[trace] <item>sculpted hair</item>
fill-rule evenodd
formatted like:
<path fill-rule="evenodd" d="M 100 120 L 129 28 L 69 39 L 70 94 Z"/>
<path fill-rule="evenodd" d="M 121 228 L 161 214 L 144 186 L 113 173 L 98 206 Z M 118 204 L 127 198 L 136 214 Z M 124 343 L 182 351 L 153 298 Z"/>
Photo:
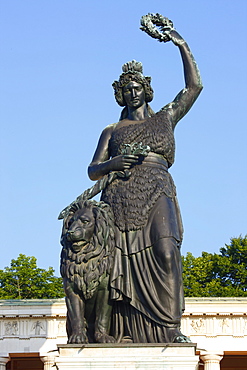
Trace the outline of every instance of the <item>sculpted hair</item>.
<path fill-rule="evenodd" d="M 151 86 L 151 77 L 143 75 L 142 70 L 143 72 L 142 63 L 140 62 L 136 62 L 134 59 L 133 61 L 125 63 L 122 67 L 123 72 L 120 76 L 118 81 L 114 81 L 112 85 L 113 86 L 115 98 L 118 104 L 123 107 L 126 107 L 126 104 L 123 93 L 123 87 L 127 85 L 130 81 L 134 81 L 142 85 L 145 93 L 145 99 L 146 103 L 152 102 L 154 92 Z M 120 120 L 126 118 L 127 114 L 127 109 L 124 108 L 121 114 Z M 153 116 L 155 114 L 147 103 L 148 112 L 149 116 Z"/>

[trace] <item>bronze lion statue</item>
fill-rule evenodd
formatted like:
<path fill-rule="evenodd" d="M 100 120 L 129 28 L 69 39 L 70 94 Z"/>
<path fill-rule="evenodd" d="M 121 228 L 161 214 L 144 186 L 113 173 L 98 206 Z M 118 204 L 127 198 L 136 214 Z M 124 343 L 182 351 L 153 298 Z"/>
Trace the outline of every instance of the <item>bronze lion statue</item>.
<path fill-rule="evenodd" d="M 73 204 L 70 209 L 64 220 L 61 241 L 62 246 L 60 271 L 63 278 L 63 283 L 66 296 L 67 314 L 67 321 L 66 326 L 68 338 L 68 343 L 104 343 L 115 342 L 115 339 L 109 335 L 110 328 L 112 307 L 109 300 L 109 278 L 111 267 L 113 262 L 114 240 L 114 226 L 113 215 L 110 206 L 103 202 L 97 202 L 93 200 L 88 200 L 79 202 Z"/>

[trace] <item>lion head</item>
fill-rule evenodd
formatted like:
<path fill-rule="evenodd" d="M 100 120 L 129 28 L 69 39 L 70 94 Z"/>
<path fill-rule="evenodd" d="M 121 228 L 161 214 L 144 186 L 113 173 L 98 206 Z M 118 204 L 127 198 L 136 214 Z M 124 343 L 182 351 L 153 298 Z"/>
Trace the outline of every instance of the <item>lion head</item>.
<path fill-rule="evenodd" d="M 114 245 L 114 227 L 113 214 L 110 206 L 103 202 L 98 202 L 91 199 L 86 201 L 77 203 L 72 206 L 68 215 L 64 220 L 61 242 L 63 248 L 61 254 L 61 274 L 64 279 L 68 279 L 73 285 L 74 290 L 78 293 L 83 295 L 85 299 L 91 298 L 102 279 L 107 274 L 109 274 L 112 265 Z"/>

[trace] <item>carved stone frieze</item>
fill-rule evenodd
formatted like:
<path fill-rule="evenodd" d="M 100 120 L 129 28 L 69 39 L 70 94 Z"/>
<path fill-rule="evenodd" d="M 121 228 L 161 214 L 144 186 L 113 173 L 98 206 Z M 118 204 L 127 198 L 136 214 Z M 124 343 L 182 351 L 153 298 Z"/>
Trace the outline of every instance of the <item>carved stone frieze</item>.
<path fill-rule="evenodd" d="M 197 320 L 193 320 L 192 319 L 191 326 L 197 334 L 198 333 L 202 333 L 205 329 L 205 323 L 203 319 L 201 318 Z"/>
<path fill-rule="evenodd" d="M 198 316 L 186 318 L 184 317 L 182 320 L 182 329 L 190 336 L 204 336 L 213 338 L 214 337 L 223 336 L 244 337 L 247 333 L 247 319 L 242 316 L 232 316 L 234 315 L 222 316 L 219 315 L 215 317 L 204 315 L 200 317 Z"/>
<path fill-rule="evenodd" d="M 4 323 L 4 336 L 17 336 L 19 331 L 19 324 L 15 319 L 14 321 L 10 320 L 12 321 L 8 321 Z"/>
<path fill-rule="evenodd" d="M 46 324 L 45 320 L 35 320 L 35 321 L 31 323 L 31 335 L 34 336 L 44 336 L 46 333 Z"/>

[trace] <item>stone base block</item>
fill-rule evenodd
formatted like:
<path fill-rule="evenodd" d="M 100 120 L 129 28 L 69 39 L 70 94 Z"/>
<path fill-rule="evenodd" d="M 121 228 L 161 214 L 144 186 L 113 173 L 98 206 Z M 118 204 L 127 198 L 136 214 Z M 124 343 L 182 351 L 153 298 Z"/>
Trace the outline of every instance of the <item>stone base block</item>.
<path fill-rule="evenodd" d="M 144 369 L 157 370 L 195 370 L 198 368 L 199 356 L 195 355 L 196 344 L 186 343 L 182 344 L 110 344 L 66 345 L 58 345 L 59 355 L 55 360 L 56 365 L 58 370 L 87 369 L 102 370 L 100 369 L 115 370 L 140 370 Z"/>

